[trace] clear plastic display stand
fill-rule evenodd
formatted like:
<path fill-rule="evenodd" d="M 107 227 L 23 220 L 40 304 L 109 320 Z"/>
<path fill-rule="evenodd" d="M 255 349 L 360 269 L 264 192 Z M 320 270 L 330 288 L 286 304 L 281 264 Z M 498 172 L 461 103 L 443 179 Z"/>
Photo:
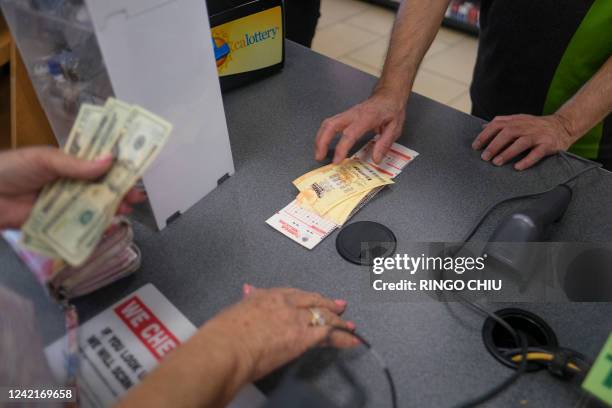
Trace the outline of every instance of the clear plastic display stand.
<path fill-rule="evenodd" d="M 158 158 L 144 175 L 143 181 L 156 227 L 162 229 L 172 219 L 192 206 L 234 172 L 233 162 L 212 45 L 206 3 L 202 0 L 0 0 L 0 5 L 26 65 L 33 84 L 59 144 L 63 146 L 82 102 L 101 104 L 110 96 L 143 106 L 173 123 L 174 130 L 168 143 Z"/>

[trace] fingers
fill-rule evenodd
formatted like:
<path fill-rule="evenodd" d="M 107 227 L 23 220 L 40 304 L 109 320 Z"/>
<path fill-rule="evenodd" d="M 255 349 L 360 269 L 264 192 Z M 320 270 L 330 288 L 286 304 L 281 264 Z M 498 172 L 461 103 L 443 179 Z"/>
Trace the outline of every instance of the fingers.
<path fill-rule="evenodd" d="M 547 150 L 545 146 L 538 146 L 532 150 L 527 156 L 515 164 L 514 168 L 517 170 L 524 170 L 534 165 L 546 156 L 552 153 Z"/>
<path fill-rule="evenodd" d="M 498 134 L 504 127 L 506 122 L 505 117 L 495 117 L 494 120 L 487 124 L 481 132 L 475 139 L 472 144 L 472 149 L 478 150 L 489 144 L 490 140 Z"/>
<path fill-rule="evenodd" d="M 357 346 L 362 343 L 357 338 L 350 333 L 353 329 L 344 330 L 344 327 L 339 331 L 337 327 L 326 325 L 327 326 L 318 326 L 312 327 L 307 332 L 309 336 L 308 340 L 309 342 L 309 347 L 320 345 L 329 345 L 338 348 L 348 348 Z"/>
<path fill-rule="evenodd" d="M 125 196 L 117 211 L 118 214 L 123 215 L 127 215 L 132 213 L 134 209 L 133 209 L 132 205 L 138 204 L 145 201 L 147 196 L 144 191 L 134 188 L 132 188 Z"/>
<path fill-rule="evenodd" d="M 50 180 L 62 177 L 85 180 L 93 180 L 98 178 L 104 174 L 110 169 L 113 159 L 112 155 L 108 154 L 92 161 L 80 159 L 53 148 L 38 148 L 32 150 L 36 160 L 43 168 Z"/>
<path fill-rule="evenodd" d="M 333 300 L 325 297 L 317 293 L 304 291 L 292 288 L 278 288 L 276 289 L 270 289 L 270 291 L 279 291 L 284 294 L 286 298 L 294 307 L 307 309 L 310 308 L 325 308 L 336 314 L 342 314 L 346 309 L 348 303 L 346 300 L 340 299 Z M 242 292 L 245 297 L 253 294 L 258 290 L 252 284 L 245 283 L 242 288 Z"/>
<path fill-rule="evenodd" d="M 352 123 L 347 127 L 346 127 L 342 133 L 342 137 L 336 146 L 333 161 L 333 163 L 338 163 L 346 158 L 350 150 L 354 145 L 366 132 L 370 131 L 373 127 L 370 122 L 364 120 L 360 120 Z"/>
<path fill-rule="evenodd" d="M 528 137 L 520 137 L 513 142 L 509 147 L 504 150 L 493 159 L 493 165 L 500 166 L 532 147 L 532 143 L 530 141 Z"/>
<path fill-rule="evenodd" d="M 289 289 L 289 295 L 293 304 L 297 307 L 304 308 L 325 308 L 337 314 L 341 314 L 346 309 L 347 303 L 345 300 L 334 300 L 324 297 L 318 293 L 306 292 L 295 289 Z"/>
<path fill-rule="evenodd" d="M 253 292 L 255 288 L 252 285 L 245 283 L 242 288 L 243 296 L 248 296 Z"/>
<path fill-rule="evenodd" d="M 330 345 L 334 347 L 343 348 L 353 347 L 360 344 L 359 340 L 350 333 L 355 330 L 356 326 L 353 322 L 343 320 L 337 315 L 325 309 L 319 309 L 325 321 L 325 325 L 319 326 L 310 326 L 308 332 L 310 338 L 308 339 L 310 347 L 318 345 Z M 306 324 L 310 325 L 312 314 L 310 310 L 304 309 Z"/>
<path fill-rule="evenodd" d="M 385 127 L 385 128 L 378 139 L 375 143 L 373 150 L 372 158 L 376 164 L 380 163 L 397 138 L 397 133 L 396 135 L 395 128 L 390 124 Z"/>
<path fill-rule="evenodd" d="M 122 202 L 119 207 L 117 211 L 117 214 L 122 215 L 128 215 L 132 213 L 133 212 L 133 208 L 131 206 L 124 202 Z"/>
<path fill-rule="evenodd" d="M 503 149 L 511 143 L 516 139 L 516 135 L 507 129 L 502 129 L 493 139 L 485 149 L 482 154 L 481 157 L 483 160 L 488 161 L 495 157 Z"/>
<path fill-rule="evenodd" d="M 356 337 L 345 331 L 336 330 L 332 330 L 329 341 L 330 345 L 337 348 L 347 348 L 354 347 L 361 344 L 361 343 Z"/>
<path fill-rule="evenodd" d="M 322 123 L 317 133 L 315 140 L 315 159 L 319 161 L 324 160 L 327 154 L 329 145 L 336 135 L 338 133 L 342 131 L 349 124 L 348 115 L 341 114 L 330 118 L 325 119 Z"/>
<path fill-rule="evenodd" d="M 319 311 L 325 321 L 325 325 L 351 331 L 355 330 L 355 324 L 352 322 L 344 320 L 337 314 L 327 309 L 318 307 L 316 308 L 300 309 L 300 313 L 304 315 L 303 321 L 308 325 L 312 323 L 313 313 L 310 309 Z"/>
<path fill-rule="evenodd" d="M 132 188 L 125 196 L 123 201 L 129 205 L 133 205 L 141 203 L 145 201 L 146 201 L 147 197 L 146 193 L 142 190 L 136 188 Z"/>
<path fill-rule="evenodd" d="M 532 149 L 527 156 L 516 163 L 514 167 L 517 170 L 524 170 L 534 165 L 544 157 L 566 147 L 565 140 L 554 127 L 550 127 L 551 122 L 549 118 L 522 114 L 497 117 L 490 123 L 485 128 L 474 141 L 472 147 L 476 149 L 486 146 L 481 156 L 483 160 L 488 161 L 492 159 L 494 165 L 501 166 L 527 150 Z"/>

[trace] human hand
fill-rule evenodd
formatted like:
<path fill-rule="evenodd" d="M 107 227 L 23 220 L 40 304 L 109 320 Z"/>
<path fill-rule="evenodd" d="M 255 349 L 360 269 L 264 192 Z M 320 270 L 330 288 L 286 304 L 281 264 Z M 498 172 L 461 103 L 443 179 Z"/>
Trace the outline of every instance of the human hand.
<path fill-rule="evenodd" d="M 405 119 L 405 109 L 406 101 L 402 100 L 391 94 L 382 91 L 378 91 L 365 101 L 351 108 L 346 111 L 324 120 L 317 134 L 315 142 L 315 159 L 321 161 L 326 157 L 329 145 L 338 132 L 342 135 L 336 147 L 333 162 L 338 163 L 345 158 L 353 145 L 367 132 L 374 131 L 380 136 L 376 142 L 373 152 L 373 160 L 378 164 L 392 145 L 401 135 Z"/>
<path fill-rule="evenodd" d="M 243 291 L 245 296 L 241 302 L 227 309 L 212 319 L 203 327 L 209 334 L 213 333 L 224 339 L 224 343 L 233 345 L 234 351 L 240 355 L 239 361 L 248 374 L 248 381 L 255 381 L 299 356 L 310 348 L 328 340 L 330 345 L 340 348 L 347 348 L 361 344 L 356 338 L 344 331 L 334 331 L 333 327 L 351 330 L 356 329 L 354 323 L 342 319 L 338 316 L 344 312 L 348 302 L 341 300 L 331 300 L 318 294 L 289 288 L 257 289 L 249 285 L 244 285 Z M 314 326 L 310 324 L 312 317 L 311 307 L 319 309 L 326 323 L 322 326 Z"/>
<path fill-rule="evenodd" d="M 555 114 L 547 116 L 535 116 L 523 114 L 518 115 L 502 116 L 495 117 L 490 123 L 486 124 L 481 132 L 473 142 L 472 147 L 477 150 L 484 148 L 481 158 L 486 161 L 491 161 L 497 166 L 501 166 L 525 151 L 530 150 L 528 154 L 514 165 L 515 170 L 523 170 L 529 168 L 545 157 L 566 150 L 575 142 L 575 138 L 571 135 L 566 119 L 565 121 L 562 116 Z"/>
<path fill-rule="evenodd" d="M 112 167 L 113 158 L 110 154 L 93 161 L 82 160 L 67 154 L 56 148 L 48 147 L 33 147 L 0 152 L 0 228 L 12 228 L 21 226 L 28 218 L 35 202 L 39 191 L 47 184 L 61 178 L 69 178 L 83 180 L 94 180 L 105 174 Z M 119 209 L 119 213 L 125 214 L 133 211 L 129 205 L 144 201 L 145 197 L 143 192 L 133 189 L 126 196 Z"/>

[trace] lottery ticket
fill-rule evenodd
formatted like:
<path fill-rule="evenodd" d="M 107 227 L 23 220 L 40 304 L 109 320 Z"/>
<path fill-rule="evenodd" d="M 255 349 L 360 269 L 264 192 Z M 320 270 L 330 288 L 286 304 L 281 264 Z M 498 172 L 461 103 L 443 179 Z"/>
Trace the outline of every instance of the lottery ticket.
<path fill-rule="evenodd" d="M 326 237 L 337 228 L 336 224 L 326 219 L 311 211 L 304 209 L 295 200 L 279 211 L 266 221 L 267 224 L 299 244 L 309 249 L 313 248 Z"/>
<path fill-rule="evenodd" d="M 391 178 L 394 178 L 401 173 L 402 169 L 415 158 L 420 154 L 415 151 L 397 143 L 394 143 L 380 163 L 375 163 L 372 157 L 372 154 L 375 140 L 371 140 L 361 148 L 358 152 L 354 154 L 353 158 L 357 158 L 367 163 L 383 174 Z"/>
<path fill-rule="evenodd" d="M 315 209 L 302 199 L 296 199 L 268 219 L 266 223 L 279 232 L 308 249 L 312 249 L 329 235 L 353 216 L 375 196 L 387 183 L 372 188 L 353 193 L 340 202 L 333 206 L 323 215 L 319 215 Z M 369 165 L 381 174 L 389 178 L 394 178 L 401 173 L 403 168 L 417 157 L 420 153 L 399 144 L 394 143 L 381 162 L 377 164 L 372 159 L 374 140 L 365 145 L 350 159 L 356 159 Z M 307 185 L 306 175 L 317 174 L 317 169 L 295 180 L 294 183 L 298 189 Z M 327 165 L 319 169 L 319 174 L 329 171 Z"/>
<path fill-rule="evenodd" d="M 387 176 L 382 174 L 372 166 L 358 159 L 346 159 L 340 163 L 328 165 L 312 171 L 296 179 L 293 183 L 300 192 L 298 196 L 298 201 L 307 205 L 320 215 L 324 216 L 327 211 L 345 200 L 350 199 L 362 193 L 384 185 L 392 184 L 394 182 Z"/>

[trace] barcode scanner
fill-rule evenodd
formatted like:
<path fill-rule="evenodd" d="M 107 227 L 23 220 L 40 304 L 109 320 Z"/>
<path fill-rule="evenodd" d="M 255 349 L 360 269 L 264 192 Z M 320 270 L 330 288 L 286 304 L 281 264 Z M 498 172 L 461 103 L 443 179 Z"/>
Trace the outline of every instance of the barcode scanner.
<path fill-rule="evenodd" d="M 562 218 L 572 198 L 572 190 L 565 184 L 561 184 L 548 192 L 544 193 L 521 209 L 516 211 L 504 218 L 492 235 L 484 251 L 490 259 L 499 262 L 514 274 L 518 274 L 518 278 L 521 283 L 521 290 L 524 290 L 532 274 L 532 269 L 536 263 L 538 252 L 538 247 L 528 243 L 546 241 L 549 226 Z"/>
<path fill-rule="evenodd" d="M 568 207 L 572 197 L 572 191 L 566 184 L 561 184 L 548 192 L 543 194 L 524 208 L 513 213 L 504 219 L 497 228 L 491 237 L 490 242 L 537 242 L 546 240 L 546 235 L 548 227 L 555 222 L 560 220 Z"/>

